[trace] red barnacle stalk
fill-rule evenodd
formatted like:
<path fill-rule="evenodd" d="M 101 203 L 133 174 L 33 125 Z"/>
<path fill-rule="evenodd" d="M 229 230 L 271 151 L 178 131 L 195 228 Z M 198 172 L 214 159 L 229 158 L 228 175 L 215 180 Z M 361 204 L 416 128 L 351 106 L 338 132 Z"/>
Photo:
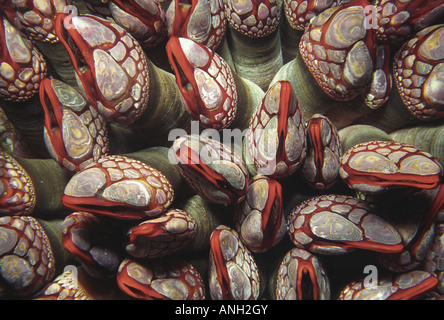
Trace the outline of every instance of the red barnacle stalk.
<path fill-rule="evenodd" d="M 13 157 L 6 153 L 0 151 L 0 215 L 26 215 L 32 212 L 36 204 L 36 196 L 32 180 L 26 171 Z"/>
<path fill-rule="evenodd" d="M 56 161 L 66 169 L 71 172 L 76 172 L 84 168 L 88 165 L 96 161 L 102 156 L 108 153 L 109 146 L 107 125 L 104 119 L 89 104 L 76 89 L 56 79 L 45 78 L 42 82 L 40 88 L 40 101 L 44 111 L 44 133 L 45 143 L 49 152 Z"/>
<path fill-rule="evenodd" d="M 412 115 L 421 120 L 432 120 L 439 119 L 444 117 L 444 82 L 443 78 L 444 70 L 444 25 L 440 24 L 426 28 L 419 32 L 411 39 L 404 44 L 396 54 L 394 59 L 393 74 L 396 85 L 401 99 Z"/>
<path fill-rule="evenodd" d="M 235 214 L 236 231 L 238 232 L 240 238 L 249 249 L 254 252 L 262 252 L 266 251 L 282 240 L 286 231 L 285 219 L 283 217 L 283 208 L 282 187 L 279 182 L 271 178 L 264 176 L 255 176 L 251 181 L 245 199 L 239 204 Z"/>
<path fill-rule="evenodd" d="M 197 0 L 173 0 L 170 5 L 166 13 L 168 33 L 168 37 L 182 37 L 190 39 L 208 47 L 212 50 L 216 50 L 221 42 L 226 30 L 226 21 L 223 0 L 217 0 L 201 1 Z"/>
<path fill-rule="evenodd" d="M 226 128 L 231 124 L 235 117 L 237 109 L 237 90 L 234 81 L 232 71 L 226 62 L 217 54 L 198 42 L 184 38 L 171 37 L 167 44 L 166 48 L 169 60 L 176 76 L 176 80 L 178 88 L 185 105 L 193 118 L 198 121 L 205 127 L 220 130 Z"/>
<path fill-rule="evenodd" d="M 109 10 L 111 15 L 117 23 L 128 31 L 143 46 L 149 48 L 159 45 L 167 36 L 167 32 L 165 14 L 160 4 L 155 0 L 114 0 L 109 2 Z"/>
<path fill-rule="evenodd" d="M 134 257 L 139 258 L 156 258 L 168 255 L 187 247 L 196 234 L 197 228 L 195 220 L 185 211 L 178 209 L 170 209 L 158 217 L 144 221 L 138 225 L 132 228 L 128 232 L 129 240 L 126 247 L 126 251 Z"/>
<path fill-rule="evenodd" d="M 330 283 L 327 275 L 319 259 L 314 255 L 302 249 L 293 248 L 285 255 L 279 267 L 276 283 L 276 300 L 330 300 Z"/>
<path fill-rule="evenodd" d="M 169 258 L 139 261 L 127 258 L 121 263 L 117 277 L 117 281 L 118 285 L 123 292 L 134 298 L 146 300 L 205 300 L 205 285 L 199 273 L 193 265 L 181 259 L 174 257 L 167 257 Z"/>
<path fill-rule="evenodd" d="M 307 155 L 304 161 L 302 173 L 303 177 L 308 184 L 314 188 L 320 190 L 329 188 L 336 182 L 339 177 L 340 160 L 342 155 L 342 148 L 338 132 L 334 124 L 326 117 L 317 113 L 309 121 L 307 127 L 308 142 Z"/>
<path fill-rule="evenodd" d="M 275 0 L 268 0 L 264 1 L 252 0 L 239 1 L 227 0 L 225 3 L 225 7 L 226 15 L 231 27 L 235 29 L 238 32 L 248 37 L 255 38 L 264 37 L 269 35 L 276 31 L 279 25 L 280 15 L 280 2 Z"/>
<path fill-rule="evenodd" d="M 443 171 L 442 166 L 438 160 L 429 154 L 409 145 L 395 142 L 375 141 L 371 141 L 356 145 L 345 152 L 341 160 L 341 165 L 339 172 L 342 179 L 353 189 L 364 192 L 381 192 L 391 188 L 404 187 L 428 189 L 436 188 L 440 184 Z"/>
<path fill-rule="evenodd" d="M 435 23 L 444 16 L 444 0 L 376 0 L 374 4 L 377 12 L 377 24 L 378 22 L 377 36 L 378 40 L 388 43 L 397 43 L 408 40 L 413 34 Z"/>
<path fill-rule="evenodd" d="M 299 107 L 298 102 L 290 82 L 286 81 L 278 81 L 269 88 L 257 109 L 251 119 L 248 131 L 248 143 L 251 156 L 258 170 L 259 174 L 266 175 L 275 178 L 287 177 L 296 171 L 301 165 L 306 155 L 306 140 L 305 123 Z"/>
<path fill-rule="evenodd" d="M 212 299 L 217 300 L 257 300 L 259 295 L 260 280 L 257 266 L 254 258 L 249 251 L 243 244 L 238 236 L 237 232 L 224 225 L 221 225 L 212 232 L 210 240 L 210 248 L 209 285 Z"/>
<path fill-rule="evenodd" d="M 314 253 L 329 254 L 341 254 L 356 249 L 360 249 L 386 253 L 397 253 L 403 250 L 402 240 L 400 234 L 390 223 L 376 215 L 374 211 L 367 202 L 358 199 L 350 196 L 340 195 L 325 195 L 306 200 L 294 208 L 287 219 L 287 228 L 291 239 L 296 246 Z"/>
<path fill-rule="evenodd" d="M 367 18 L 366 9 L 370 4 L 367 0 L 357 0 L 327 9 L 311 20 L 302 37 L 299 47 L 303 60 L 318 84 L 328 96 L 337 101 L 349 101 L 368 92 L 373 78 L 373 74 L 376 70 L 378 52 L 376 42 L 376 31 L 366 25 Z"/>
<path fill-rule="evenodd" d="M 76 257 L 90 276 L 100 278 L 105 278 L 115 276 L 122 258 L 121 257 L 123 250 L 120 242 L 122 239 L 116 236 L 117 232 L 116 228 L 102 218 L 86 212 L 74 212 L 66 217 L 62 226 L 62 242 L 65 249 Z"/>
<path fill-rule="evenodd" d="M 79 81 L 91 105 L 107 120 L 127 125 L 133 123 L 140 118 L 147 106 L 149 86 L 149 72 L 146 58 L 140 44 L 125 30 L 114 22 L 90 15 L 69 16 L 65 14 L 58 14 L 56 22 L 56 34 L 66 49 L 69 55 Z"/>
<path fill-rule="evenodd" d="M 0 218 L 0 237 L 1 241 L 0 258 L 0 295 L 28 296 L 37 292 L 53 279 L 56 271 L 55 260 L 52 247 L 49 239 L 41 224 L 35 218 L 24 216 L 7 216 Z"/>
<path fill-rule="evenodd" d="M 286 18 L 292 28 L 302 31 L 307 27 L 310 22 L 310 20 L 323 11 L 337 4 L 334 0 L 294 0 L 284 0 L 284 10 Z"/>
<path fill-rule="evenodd" d="M 195 191 L 204 198 L 213 203 L 224 204 L 235 204 L 241 201 L 245 196 L 247 192 L 249 176 L 248 170 L 240 155 L 223 144 L 213 139 L 205 138 L 201 136 L 192 135 L 178 138 L 175 141 L 172 148 L 175 155 L 178 160 L 179 169 L 184 177 Z"/>
<path fill-rule="evenodd" d="M 354 281 L 348 284 L 340 293 L 339 300 L 413 300 L 419 298 L 435 288 L 439 282 L 438 278 L 434 274 L 421 270 L 416 270 L 390 277 L 386 277 L 379 279 L 378 283 L 373 285 L 365 285 L 363 281 Z"/>
<path fill-rule="evenodd" d="M 174 192 L 170 183 L 161 172 L 140 161 L 122 156 L 104 156 L 96 163 L 80 171 L 74 175 L 66 186 L 62 201 L 66 207 L 79 211 L 85 211 L 100 215 L 121 219 L 139 219 L 158 216 L 169 207 L 173 199 Z"/>
<path fill-rule="evenodd" d="M 4 16 L 2 16 L 0 26 L 0 98 L 11 101 L 18 102 L 26 101 L 35 95 L 38 91 L 41 80 L 46 76 L 47 70 L 46 62 L 43 56 L 32 44 L 28 39 L 23 38 Z"/>
<path fill-rule="evenodd" d="M 17 17 L 31 39 L 40 41 L 53 43 L 58 42 L 57 36 L 55 34 L 55 23 L 56 15 L 59 13 L 65 12 L 67 6 L 72 4 L 72 0 L 46 0 L 40 1 L 24 0 L 22 1 L 12 1 L 15 12 Z"/>

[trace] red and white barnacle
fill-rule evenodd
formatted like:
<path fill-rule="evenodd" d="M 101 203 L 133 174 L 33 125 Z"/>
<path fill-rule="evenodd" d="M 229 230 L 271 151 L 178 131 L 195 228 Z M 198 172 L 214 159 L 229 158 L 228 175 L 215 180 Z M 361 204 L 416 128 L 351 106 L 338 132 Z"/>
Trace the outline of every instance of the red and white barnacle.
<path fill-rule="evenodd" d="M 156 218 L 147 220 L 132 228 L 128 232 L 129 240 L 125 250 L 132 256 L 138 258 L 155 258 L 162 257 L 186 248 L 194 237 L 197 230 L 197 226 L 195 221 L 190 214 L 180 209 L 170 209 Z"/>
<path fill-rule="evenodd" d="M 302 175 L 305 181 L 312 187 L 319 190 L 330 188 L 336 182 L 339 177 L 339 170 L 342 153 L 342 147 L 338 131 L 334 124 L 326 117 L 316 113 L 309 121 L 307 127 L 308 144 L 307 155 L 304 161 L 302 169 Z"/>
<path fill-rule="evenodd" d="M 413 34 L 437 22 L 444 14 L 444 0 L 377 0 L 373 3 L 376 10 L 376 20 L 378 25 L 377 32 L 377 40 L 388 43 L 397 43 L 408 40 Z"/>
<path fill-rule="evenodd" d="M 91 212 L 99 215 L 122 219 L 138 219 L 158 216 L 169 207 L 173 200 L 174 192 L 171 185 L 163 173 L 140 161 L 122 156 L 104 156 L 95 163 L 80 171 L 74 175 L 66 186 L 62 201 L 65 206 L 74 210 Z"/>
<path fill-rule="evenodd" d="M 348 101 L 368 92 L 372 81 L 375 81 L 373 74 L 376 70 L 377 60 L 376 31 L 366 25 L 367 21 L 366 7 L 371 4 L 366 0 L 357 0 L 327 9 L 311 20 L 302 37 L 299 45 L 300 53 L 306 65 L 318 84 L 328 96 L 337 101 Z"/>
<path fill-rule="evenodd" d="M 212 300 L 257 300 L 260 292 L 260 281 L 258 269 L 254 258 L 250 252 L 240 239 L 237 232 L 224 225 L 219 225 L 212 233 L 210 239 L 209 274 L 209 289 Z"/>
<path fill-rule="evenodd" d="M 173 0 L 169 6 L 166 15 L 168 34 L 169 37 L 183 37 L 197 42 L 208 47 L 211 50 L 216 50 L 221 42 L 226 30 L 226 21 L 223 0 Z"/>
<path fill-rule="evenodd" d="M 67 84 L 56 79 L 45 78 L 42 82 L 40 88 L 40 101 L 43 108 L 45 117 L 44 125 L 44 140 L 47 148 L 52 157 L 63 167 L 71 172 L 76 172 L 83 169 L 100 158 L 108 153 L 109 145 L 107 124 L 101 115 L 93 108 L 89 104 L 83 97 L 79 91 Z"/>
<path fill-rule="evenodd" d="M 59 14 L 56 21 L 56 34 L 68 52 L 78 80 L 92 106 L 107 120 L 126 125 L 131 124 L 138 120 L 147 107 L 149 90 L 149 70 L 145 55 L 139 43 L 125 30 L 114 22 L 90 15 L 69 16 L 65 14 Z M 64 22 L 67 22 L 68 28 L 65 28 Z"/>
<path fill-rule="evenodd" d="M 234 0 L 227 0 L 225 3 L 225 9 L 226 15 L 231 27 L 238 31 L 240 33 L 248 37 L 255 38 L 264 37 L 269 35 L 276 31 L 279 25 L 280 17 L 280 2 L 275 0 L 267 0 L 263 1 L 251 0 L 240 1 Z"/>
<path fill-rule="evenodd" d="M 229 66 L 219 55 L 198 42 L 185 38 L 171 37 L 167 44 L 166 48 L 169 60 L 176 76 L 176 80 L 180 95 L 192 118 L 200 122 L 204 127 L 219 130 L 227 128 L 234 120 L 237 110 L 237 104 L 238 100 L 237 91 L 232 72 Z"/>
<path fill-rule="evenodd" d="M 167 31 L 165 13 L 160 4 L 154 0 L 128 0 L 124 1 L 120 0 L 114 0 L 108 2 L 110 14 L 117 23 L 124 28 L 143 46 L 148 48 L 156 46 L 160 44 L 164 40 L 167 35 Z"/>
<path fill-rule="evenodd" d="M 294 173 L 301 165 L 306 155 L 306 146 L 307 148 L 305 123 L 296 96 L 289 81 L 278 81 L 269 88 L 261 102 L 251 119 L 247 134 L 249 150 L 252 159 L 257 168 L 259 174 L 270 176 L 276 178 L 286 177 Z"/>
<path fill-rule="evenodd" d="M 0 152 L 0 215 L 26 215 L 32 212 L 36 204 L 36 197 L 33 183 L 30 177 L 24 168 L 10 155 L 4 152 Z"/>
<path fill-rule="evenodd" d="M 34 218 L 27 216 L 9 216 L 0 218 L 0 292 L 3 294 L 9 294 L 25 296 L 38 292 L 44 286 L 53 279 L 56 271 L 55 260 L 50 241 L 41 224 Z"/>
<path fill-rule="evenodd" d="M 122 249 L 120 245 L 122 238 L 117 237 L 115 228 L 105 220 L 93 214 L 86 212 L 73 212 L 64 219 L 62 226 L 62 244 L 65 249 L 78 259 L 87 273 L 93 277 L 102 278 L 115 276 L 121 261 L 120 252 Z"/>
<path fill-rule="evenodd" d="M 277 300 L 330 300 L 330 282 L 323 266 L 318 258 L 305 250 L 297 248 L 293 248 L 285 255 L 279 267 L 276 282 L 275 294 Z"/>
<path fill-rule="evenodd" d="M 246 196 L 249 180 L 249 175 L 248 170 L 240 155 L 239 156 L 235 150 L 228 147 L 216 140 L 195 135 L 191 135 L 178 138 L 173 142 L 172 150 L 178 161 L 179 168 L 182 174 L 189 184 L 197 193 L 210 202 L 221 204 L 234 204 L 238 203 Z"/>
<path fill-rule="evenodd" d="M 117 284 L 122 291 L 132 297 L 145 300 L 205 300 L 205 285 L 200 274 L 192 264 L 176 257 L 169 257 L 158 260 L 149 260 L 139 261 L 128 258 L 121 263 L 117 277 Z"/>
<path fill-rule="evenodd" d="M 43 56 L 32 44 L 28 39 L 22 38 L 18 31 L 12 26 L 6 18 L 2 16 L 0 27 L 0 46 L 1 50 L 0 57 L 0 98 L 11 101 L 21 102 L 29 99 L 35 95 L 38 91 L 41 80 L 46 77 L 47 69 L 46 61 Z"/>
<path fill-rule="evenodd" d="M 433 290 L 438 285 L 439 279 L 432 273 L 421 270 L 415 270 L 413 271 L 389 277 L 383 277 L 375 284 L 368 284 L 366 285 L 364 281 L 354 281 L 350 283 L 341 291 L 338 300 L 413 300 L 420 297 Z"/>
<path fill-rule="evenodd" d="M 444 24 L 427 27 L 419 32 L 410 40 L 406 42 L 396 54 L 394 59 L 393 76 L 399 93 L 404 104 L 415 117 L 421 120 L 431 120 L 444 118 Z"/>
<path fill-rule="evenodd" d="M 341 159 L 341 165 L 339 173 L 344 182 L 348 184 L 351 188 L 361 192 L 370 193 L 382 192 L 391 188 L 406 187 L 429 189 L 436 188 L 440 184 L 443 171 L 442 166 L 438 160 L 429 154 L 409 145 L 395 142 L 377 141 L 371 141 L 358 144 L 346 151 Z"/>
<path fill-rule="evenodd" d="M 281 241 L 286 233 L 286 225 L 283 216 L 283 208 L 282 187 L 280 183 L 274 179 L 259 175 L 252 178 L 249 186 L 246 198 L 239 204 L 234 216 L 236 229 L 243 243 L 253 252 L 262 252 L 266 251 Z"/>
<path fill-rule="evenodd" d="M 402 239 L 398 231 L 388 222 L 377 215 L 367 202 L 345 195 L 322 195 L 304 201 L 292 210 L 287 219 L 287 229 L 292 242 L 298 247 L 314 253 L 329 254 L 342 254 L 357 249 L 367 250 L 386 253 L 399 253 L 403 248 Z"/>
<path fill-rule="evenodd" d="M 308 25 L 311 19 L 323 11 L 327 9 L 336 4 L 335 0 L 284 0 L 283 2 L 285 15 L 288 22 L 291 27 L 297 30 L 303 31 Z"/>
<path fill-rule="evenodd" d="M 18 1 L 14 0 L 12 3 L 17 17 L 23 26 L 30 38 L 30 39 L 40 41 L 54 43 L 59 41 L 55 33 L 55 22 L 57 14 L 66 11 L 66 7 L 72 4 L 72 0 L 24 0 Z"/>

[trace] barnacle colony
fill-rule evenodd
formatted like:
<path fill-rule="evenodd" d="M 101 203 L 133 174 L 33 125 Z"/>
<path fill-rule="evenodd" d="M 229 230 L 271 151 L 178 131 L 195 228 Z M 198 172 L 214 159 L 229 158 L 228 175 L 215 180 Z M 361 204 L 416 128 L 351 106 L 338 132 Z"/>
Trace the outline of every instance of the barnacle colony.
<path fill-rule="evenodd" d="M 0 29 L 0 147 L 0 298 L 80 300 L 85 299 L 201 300 L 316 299 L 443 299 L 443 257 L 443 146 L 444 0 L 327 1 L 291 0 L 279 1 L 161 0 L 55 0 L 3 1 Z M 367 265 L 376 265 L 382 277 L 369 289 L 362 273 Z M 228 132 L 236 132 L 240 139 L 226 139 L 220 139 Z"/>

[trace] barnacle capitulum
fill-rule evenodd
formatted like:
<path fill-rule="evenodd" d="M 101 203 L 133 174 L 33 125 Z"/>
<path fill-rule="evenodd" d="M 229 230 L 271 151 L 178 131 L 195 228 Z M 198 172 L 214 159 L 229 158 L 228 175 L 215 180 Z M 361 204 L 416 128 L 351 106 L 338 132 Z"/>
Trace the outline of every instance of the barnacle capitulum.
<path fill-rule="evenodd" d="M 225 33 L 227 22 L 225 14 L 223 1 L 219 0 L 210 0 L 206 1 L 192 0 L 172 0 L 166 12 L 166 17 L 168 37 L 183 37 L 197 42 L 207 47 L 211 50 L 216 50 L 219 46 Z"/>
<path fill-rule="evenodd" d="M 305 250 L 297 248 L 294 248 L 287 252 L 279 266 L 277 273 L 276 285 L 274 289 L 277 300 L 329 300 L 331 292 L 330 282 L 326 271 L 318 257 Z"/>
<path fill-rule="evenodd" d="M 358 249 L 387 253 L 397 253 L 403 249 L 402 239 L 397 230 L 386 220 L 378 216 L 368 203 L 351 196 L 343 195 L 324 195 L 309 199 L 296 206 L 290 213 L 287 219 L 287 225 L 288 233 L 293 243 L 299 248 L 307 250 L 313 253 L 328 254 L 344 254 L 353 250 Z"/>
<path fill-rule="evenodd" d="M 244 152 L 249 152 L 259 174 L 277 178 L 287 177 L 294 173 L 302 164 L 305 158 L 307 146 L 306 137 L 305 122 L 299 107 L 298 102 L 293 90 L 290 82 L 286 81 L 278 81 L 269 88 L 253 116 L 252 116 L 247 134 L 247 143 L 248 149 Z"/>
<path fill-rule="evenodd" d="M 91 15 L 80 15 L 71 17 L 65 14 L 59 14 L 56 21 L 56 34 L 66 49 L 72 62 L 80 86 L 84 91 L 90 103 L 105 119 L 127 125 L 133 123 L 140 118 L 147 106 L 149 87 L 149 74 L 147 60 L 141 46 L 130 33 L 114 22 Z M 68 29 L 64 25 L 64 21 L 68 21 L 71 25 Z"/>
<path fill-rule="evenodd" d="M 44 58 L 37 48 L 35 48 L 31 41 L 21 36 L 11 23 L 2 15 L 0 26 L 0 41 L 2 49 L 0 57 L 0 98 L 11 101 L 18 102 L 22 102 L 28 100 L 38 93 L 40 83 L 47 73 L 47 66 Z"/>
<path fill-rule="evenodd" d="M 161 172 L 138 160 L 122 156 L 113 155 L 103 157 L 93 164 L 75 174 L 66 186 L 62 201 L 66 207 L 79 211 L 85 211 L 96 214 L 121 219 L 138 219 L 158 216 L 171 205 L 174 194 L 171 184 Z"/>
<path fill-rule="evenodd" d="M 211 298 L 215 300 L 257 300 L 260 292 L 260 281 L 258 268 L 253 256 L 240 239 L 237 232 L 225 225 L 221 225 L 213 231 L 210 240 L 211 245 L 209 265 L 209 285 Z"/>
<path fill-rule="evenodd" d="M 128 258 L 120 264 L 117 276 L 117 282 L 122 291 L 132 297 L 145 300 L 205 300 L 205 285 L 198 270 L 191 263 L 176 257 L 168 257 L 160 260 L 150 260 L 140 261 Z"/>
<path fill-rule="evenodd" d="M 0 295 L 6 295 L 27 296 L 36 293 L 55 277 L 56 270 L 55 259 L 53 249 L 47 234 L 39 221 L 32 217 L 22 216 L 6 216 L 0 218 L 0 277 L 1 281 L 0 290 Z"/>
<path fill-rule="evenodd" d="M 296 30 L 303 31 L 308 25 L 312 19 L 323 11 L 327 9 L 332 6 L 336 5 L 336 2 L 332 0 L 321 0 L 323 1 L 315 0 L 284 0 L 283 5 L 285 16 L 289 24 L 292 28 Z"/>
<path fill-rule="evenodd" d="M 286 231 L 285 219 L 283 216 L 283 205 L 282 186 L 277 180 L 264 176 L 257 175 L 251 179 L 245 199 L 239 204 L 234 216 L 235 224 L 235 228 L 244 244 L 253 252 L 264 252 L 270 249 L 278 243 L 284 238 Z"/>
<path fill-rule="evenodd" d="M 339 177 L 340 160 L 342 155 L 342 146 L 338 131 L 332 122 L 326 117 L 318 114 L 313 116 L 309 121 L 307 125 L 307 131 L 308 141 L 307 154 L 302 167 L 302 176 L 307 183 L 314 188 L 321 190 L 329 188 L 334 185 Z"/>
<path fill-rule="evenodd" d="M 367 16 L 365 8 L 371 4 L 365 0 L 358 0 L 349 2 L 340 6 L 335 6 L 327 9 L 311 20 L 301 39 L 299 47 L 303 59 L 316 81 L 325 93 L 335 100 L 340 101 L 349 101 L 358 96 L 367 96 L 366 99 L 370 101 L 370 106 L 376 108 L 383 105 L 390 93 L 391 85 L 390 74 L 385 60 L 389 58 L 387 52 L 376 44 L 376 35 L 375 30 L 366 26 Z M 371 95 L 367 95 L 370 91 Z"/>
<path fill-rule="evenodd" d="M 41 104 L 45 113 L 45 120 L 44 137 L 46 146 L 52 157 L 57 161 L 67 170 L 71 172 L 76 172 L 82 169 L 96 161 L 103 155 L 107 155 L 109 148 L 109 144 L 107 124 L 101 115 L 93 108 L 89 104 L 83 97 L 79 91 L 67 84 L 59 80 L 46 78 L 42 82 L 40 89 L 40 98 Z"/>
<path fill-rule="evenodd" d="M 129 240 L 126 246 L 126 251 L 132 256 L 138 258 L 157 258 L 179 252 L 188 246 L 195 235 L 197 231 L 197 227 L 196 222 L 190 214 L 183 210 L 179 209 L 169 209 L 158 217 L 146 220 L 135 226 L 128 231 Z"/>
<path fill-rule="evenodd" d="M 416 0 L 376 0 L 373 4 L 376 10 L 377 36 L 378 41 L 389 43 L 399 43 L 407 40 L 415 33 L 437 22 L 444 13 L 444 1 L 440 0 L 430 0 L 432 1 Z"/>
<path fill-rule="evenodd" d="M 416 34 L 408 41 L 406 41 L 396 54 L 394 59 L 393 74 L 396 86 L 402 101 L 411 114 L 416 118 L 420 120 L 435 120 L 444 117 L 444 98 L 443 94 L 444 86 L 444 25 L 440 24 L 426 28 Z"/>
<path fill-rule="evenodd" d="M 438 278 L 434 274 L 421 270 L 415 270 L 395 276 L 389 277 L 385 277 L 374 284 L 365 284 L 364 281 L 354 281 L 348 284 L 340 293 L 339 300 L 410 300 L 421 297 L 436 287 L 438 283 Z"/>
<path fill-rule="evenodd" d="M 185 38 L 171 37 L 167 44 L 167 52 L 170 63 L 175 73 L 178 88 L 185 105 L 190 113 L 192 118 L 200 122 L 204 127 L 219 130 L 226 128 L 232 123 L 236 115 L 238 102 L 237 91 L 231 70 L 227 63 L 216 53 L 205 46 L 195 41 Z"/>
<path fill-rule="evenodd" d="M 436 188 L 440 183 L 443 170 L 442 166 L 438 160 L 431 155 L 414 147 L 395 142 L 377 141 L 368 141 L 354 146 L 345 152 L 341 159 L 341 165 L 339 172 L 342 179 L 353 189 L 364 192 L 371 193 L 382 192 L 390 188 L 403 187 L 430 189 Z"/>
<path fill-rule="evenodd" d="M 225 2 L 225 10 L 227 19 L 231 27 L 238 32 L 243 35 L 254 38 L 259 37 L 265 37 L 273 33 L 278 29 L 280 18 L 280 5 L 278 1 L 274 0 L 259 1 L 255 0 L 237 1 L 229 0 Z"/>
<path fill-rule="evenodd" d="M 174 155 L 178 161 L 179 168 L 185 178 L 193 189 L 200 195 L 211 202 L 221 204 L 234 204 L 240 202 L 246 195 L 248 187 L 249 175 L 248 170 L 241 156 L 237 154 L 236 150 L 230 148 L 217 140 L 196 135 L 190 135 L 182 137 L 176 139 L 172 147 Z"/>

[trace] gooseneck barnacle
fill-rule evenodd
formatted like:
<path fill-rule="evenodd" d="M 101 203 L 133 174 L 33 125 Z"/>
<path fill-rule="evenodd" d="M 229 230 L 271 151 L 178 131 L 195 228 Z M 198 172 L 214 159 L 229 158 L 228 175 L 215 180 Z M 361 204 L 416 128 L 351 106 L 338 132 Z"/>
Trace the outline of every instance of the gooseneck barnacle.
<path fill-rule="evenodd" d="M 443 116 L 443 0 L 265 0 L 0 0 L 0 299 L 71 300 L 376 300 L 444 299 L 444 253 Z M 376 272 L 366 277 L 370 266 Z"/>

